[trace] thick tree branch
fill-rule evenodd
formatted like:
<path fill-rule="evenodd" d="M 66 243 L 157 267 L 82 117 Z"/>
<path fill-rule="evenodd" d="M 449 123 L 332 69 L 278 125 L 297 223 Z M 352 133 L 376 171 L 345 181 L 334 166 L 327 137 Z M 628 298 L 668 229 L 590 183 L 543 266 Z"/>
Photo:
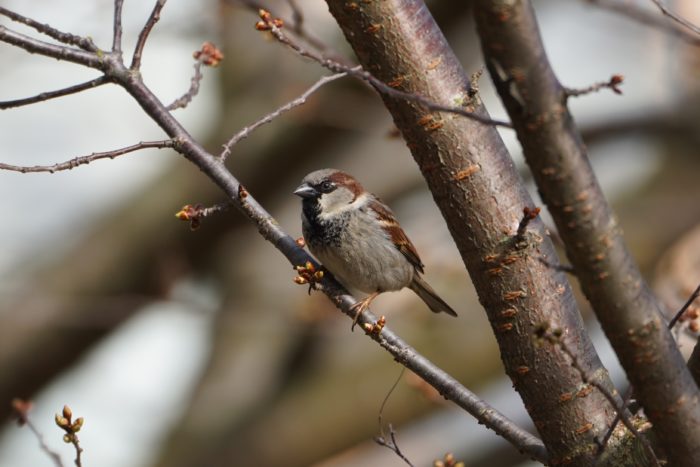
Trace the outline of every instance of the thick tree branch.
<path fill-rule="evenodd" d="M 577 276 L 624 368 L 673 465 L 683 466 L 700 465 L 700 441 L 697 436 L 697 428 L 700 424 L 700 396 L 660 312 L 656 299 L 649 289 L 625 246 L 620 229 L 591 169 L 583 143 L 566 106 L 566 92 L 553 73 L 545 53 L 532 7 L 527 0 L 503 1 L 480 0 L 475 3 L 475 13 L 483 50 L 489 71 L 514 125 L 542 197 L 553 216 Z"/>
<path fill-rule="evenodd" d="M 445 219 L 488 315 L 499 345 L 506 372 L 513 382 L 549 451 L 551 464 L 565 460 L 572 465 L 589 465 L 593 462 L 597 436 L 603 436 L 612 418 L 606 399 L 595 390 L 585 397 L 576 397 L 582 380 L 563 355 L 551 352 L 534 343 L 535 329 L 539 323 L 548 322 L 567 331 L 583 366 L 592 374 L 600 374 L 602 383 L 612 391 L 612 386 L 591 345 L 564 274 L 543 265 L 537 257 L 555 258 L 556 254 L 540 219 L 528 223 L 523 234 L 524 242 L 515 238 L 523 207 L 533 205 L 495 128 L 470 119 L 435 111 L 423 102 L 459 102 L 466 110 L 487 120 L 489 116 L 458 61 L 423 2 L 416 0 L 347 3 L 328 0 L 329 9 L 340 25 L 364 69 L 375 78 L 371 83 L 376 86 L 413 155 Z M 421 96 L 420 100 L 386 92 L 382 83 L 393 83 L 402 93 Z"/>
<path fill-rule="evenodd" d="M 56 58 L 62 58 L 103 71 L 107 78 L 124 88 L 173 141 L 173 148 L 198 167 L 218 186 L 223 190 L 233 203 L 258 229 L 261 235 L 285 255 L 292 265 L 304 264 L 313 260 L 279 225 L 265 209 L 253 198 L 227 169 L 221 159 L 210 154 L 199 144 L 190 135 L 135 73 L 124 64 L 121 57 L 121 0 L 115 0 L 115 11 L 113 52 L 102 52 L 99 56 L 49 44 L 0 28 L 0 40 L 10 43 L 28 51 Z M 396 360 L 420 376 L 444 396 L 469 412 L 481 422 L 511 442 L 524 452 L 543 463 L 547 463 L 547 452 L 540 440 L 518 427 L 416 351 L 388 329 L 384 328 L 380 334 L 373 333 L 369 336 L 393 355 Z M 356 301 L 335 281 L 327 277 L 321 283 L 323 292 L 348 316 L 354 317 L 352 306 Z M 371 313 L 365 312 L 360 320 L 360 324 L 371 324 L 375 319 Z"/>
<path fill-rule="evenodd" d="M 44 92 L 32 97 L 6 101 L 0 101 L 0 109 L 3 110 L 32 104 L 68 95 L 77 93 L 100 86 L 109 82 L 103 75 L 98 78 L 82 83 L 54 91 Z"/>

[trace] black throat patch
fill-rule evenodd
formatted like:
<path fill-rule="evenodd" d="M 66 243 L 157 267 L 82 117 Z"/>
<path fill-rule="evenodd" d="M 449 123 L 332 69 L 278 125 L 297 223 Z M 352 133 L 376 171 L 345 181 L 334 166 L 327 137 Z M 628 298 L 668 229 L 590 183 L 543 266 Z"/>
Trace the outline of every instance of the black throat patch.
<path fill-rule="evenodd" d="M 318 198 L 308 198 L 303 200 L 302 207 L 304 215 L 308 223 L 304 228 L 304 236 L 307 242 L 313 245 L 324 246 L 339 246 L 340 242 L 341 234 L 347 225 L 348 221 L 348 213 L 346 212 L 335 217 L 331 220 L 322 220 L 320 217 L 320 208 Z"/>

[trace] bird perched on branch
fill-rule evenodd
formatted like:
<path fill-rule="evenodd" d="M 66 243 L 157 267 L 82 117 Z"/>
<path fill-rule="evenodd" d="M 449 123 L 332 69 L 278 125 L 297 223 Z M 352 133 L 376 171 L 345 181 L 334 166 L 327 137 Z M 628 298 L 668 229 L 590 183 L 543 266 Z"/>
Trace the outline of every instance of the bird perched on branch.
<path fill-rule="evenodd" d="M 341 284 L 350 290 L 370 294 L 354 305 L 355 317 L 353 323 L 353 328 L 362 313 L 379 294 L 408 287 L 416 293 L 434 313 L 443 312 L 453 316 L 458 315 L 432 288 L 421 276 L 424 271 L 424 267 L 415 248 L 389 208 L 374 195 L 366 191 L 356 179 L 347 173 L 334 169 L 321 169 L 307 175 L 294 193 L 302 198 L 302 224 L 304 240 L 312 253 Z"/>

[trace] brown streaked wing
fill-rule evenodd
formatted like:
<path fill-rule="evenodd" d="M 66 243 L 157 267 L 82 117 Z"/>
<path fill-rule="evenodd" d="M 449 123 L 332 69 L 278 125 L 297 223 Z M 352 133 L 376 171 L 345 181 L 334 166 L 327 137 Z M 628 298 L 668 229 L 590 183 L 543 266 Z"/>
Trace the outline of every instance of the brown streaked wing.
<path fill-rule="evenodd" d="M 383 225 L 384 229 L 388 232 L 392 241 L 399 250 L 420 273 L 424 273 L 424 266 L 414 246 L 401 227 L 398 223 L 394 215 L 389 208 L 376 198 L 368 203 L 368 207 L 374 211 L 378 219 Z"/>

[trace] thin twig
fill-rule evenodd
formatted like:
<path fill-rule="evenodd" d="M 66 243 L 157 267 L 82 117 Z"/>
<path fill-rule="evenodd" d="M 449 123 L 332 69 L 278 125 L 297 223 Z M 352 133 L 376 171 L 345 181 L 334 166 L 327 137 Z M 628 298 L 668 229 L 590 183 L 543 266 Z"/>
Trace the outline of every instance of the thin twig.
<path fill-rule="evenodd" d="M 532 220 L 536 219 L 540 212 L 540 208 L 538 207 L 531 208 L 527 206 L 523 208 L 523 215 L 517 229 L 515 237 L 516 242 L 521 242 L 524 238 L 527 227 Z"/>
<path fill-rule="evenodd" d="M 219 157 L 221 160 L 225 160 L 230 153 L 232 147 L 250 135 L 255 130 L 259 127 L 270 122 L 282 114 L 291 110 L 296 107 L 304 104 L 311 95 L 324 85 L 348 75 L 345 71 L 336 74 L 322 77 L 298 97 L 288 102 L 250 125 L 245 127 L 240 130 L 223 145 L 223 150 Z"/>
<path fill-rule="evenodd" d="M 123 31 L 122 24 L 122 16 L 123 0 L 115 0 L 114 3 L 113 30 L 113 37 L 112 52 L 117 55 L 121 57 L 122 53 L 122 35 Z"/>
<path fill-rule="evenodd" d="M 567 97 L 577 97 L 599 91 L 606 88 L 621 96 L 622 92 L 618 86 L 623 83 L 624 77 L 619 74 L 615 74 L 607 81 L 595 83 L 587 87 L 578 89 L 574 88 L 565 88 L 565 93 Z"/>
<path fill-rule="evenodd" d="M 269 16 L 269 13 L 265 12 L 268 18 L 261 14 L 265 27 L 260 29 L 269 31 L 277 41 L 287 46 L 301 56 L 314 60 L 326 69 L 336 73 L 344 72 L 355 78 L 370 84 L 381 93 L 388 96 L 421 104 L 428 110 L 455 114 L 460 115 L 483 124 L 508 128 L 513 128 L 510 122 L 492 119 L 486 116 L 465 110 L 463 107 L 457 107 L 440 104 L 418 94 L 407 92 L 394 88 L 380 80 L 364 69 L 346 65 L 305 48 L 285 34 L 280 29 Z"/>
<path fill-rule="evenodd" d="M 669 33 L 688 43 L 695 45 L 700 45 L 700 37 L 690 31 L 676 22 L 669 21 L 650 9 L 641 7 L 642 6 L 628 1 L 614 0 L 582 0 L 588 3 L 618 14 L 629 19 L 636 21 L 641 24 L 656 28 L 664 32 Z"/>
<path fill-rule="evenodd" d="M 20 426 L 26 425 L 38 441 L 40 449 L 50 458 L 57 467 L 63 467 L 62 459 L 59 454 L 47 445 L 42 434 L 35 426 L 29 417 L 29 412 L 32 407 L 32 402 L 19 399 L 13 399 L 11 404 L 16 416 L 18 417 L 17 421 Z"/>
<path fill-rule="evenodd" d="M 383 420 L 383 413 L 386 405 L 390 397 L 393 393 L 404 375 L 406 368 L 403 366 L 397 378 L 384 398 L 380 407 L 378 416 L 379 436 L 375 437 L 374 440 L 378 445 L 385 447 L 391 450 L 407 464 L 412 467 L 414 466 L 407 457 L 403 454 L 398 445 L 396 439 L 396 434 L 391 423 L 388 425 L 390 438 L 389 442 L 384 431 Z"/>
<path fill-rule="evenodd" d="M 79 166 L 88 164 L 96 160 L 108 158 L 111 159 L 129 153 L 144 149 L 155 148 L 159 149 L 166 148 L 173 148 L 177 143 L 173 140 L 162 140 L 160 141 L 141 142 L 130 146 L 110 151 L 102 152 L 96 152 L 86 156 L 80 156 L 67 161 L 51 165 L 37 166 L 22 166 L 0 163 L 0 170 L 5 170 L 25 173 L 46 172 L 53 173 L 66 170 L 71 170 Z"/>
<path fill-rule="evenodd" d="M 682 17 L 670 11 L 664 4 L 661 0 L 651 0 L 659 9 L 663 14 L 672 20 L 695 34 L 700 35 L 700 27 L 694 24 Z"/>
<path fill-rule="evenodd" d="M 669 331 L 673 328 L 681 317 L 695 300 L 700 296 L 700 283 L 692 294 L 681 308 L 674 316 L 668 324 Z"/>
<path fill-rule="evenodd" d="M 200 83 L 203 78 L 201 70 L 203 63 L 203 57 L 201 57 L 195 61 L 194 68 L 195 72 L 191 79 L 191 83 L 189 88 L 182 96 L 178 98 L 166 107 L 170 111 L 186 107 L 199 92 Z"/>
<path fill-rule="evenodd" d="M 149 35 L 153 28 L 160 18 L 160 14 L 167 0 L 157 0 L 147 21 L 140 33 L 134 51 L 131 64 L 129 69 L 138 70 L 141 65 L 141 61 L 144 48 Z"/>
<path fill-rule="evenodd" d="M 558 330 L 541 329 L 540 337 L 554 345 L 558 346 L 569 358 L 572 366 L 580 375 L 582 382 L 596 388 L 605 397 L 616 412 L 618 416 L 625 426 L 639 441 L 642 445 L 653 466 L 657 467 L 660 465 L 651 445 L 648 439 L 639 433 L 626 412 L 625 404 L 619 401 L 619 396 L 617 397 L 594 377 L 590 375 L 581 365 L 576 354 L 571 349 L 565 341 L 562 332 Z"/>
<path fill-rule="evenodd" d="M 228 210 L 234 205 L 230 202 L 223 203 L 220 203 L 206 208 L 200 204 L 193 204 L 195 205 L 188 204 L 182 207 L 174 216 L 183 221 L 189 221 L 191 230 L 197 230 L 201 224 L 201 220 L 214 214 Z"/>
<path fill-rule="evenodd" d="M 55 98 L 77 93 L 100 86 L 109 82 L 109 81 L 104 75 L 95 79 L 82 83 L 58 90 L 41 93 L 35 96 L 19 99 L 7 101 L 0 101 L 0 110 L 8 109 L 33 104 L 39 102 L 46 101 Z"/>
<path fill-rule="evenodd" d="M 2 7 L 0 7 L 0 15 L 4 15 L 14 21 L 21 23 L 34 29 L 37 31 L 65 44 L 77 46 L 84 50 L 94 52 L 98 50 L 91 38 L 78 36 L 70 33 L 66 33 L 56 29 L 46 24 L 39 23 L 39 22 Z"/>

